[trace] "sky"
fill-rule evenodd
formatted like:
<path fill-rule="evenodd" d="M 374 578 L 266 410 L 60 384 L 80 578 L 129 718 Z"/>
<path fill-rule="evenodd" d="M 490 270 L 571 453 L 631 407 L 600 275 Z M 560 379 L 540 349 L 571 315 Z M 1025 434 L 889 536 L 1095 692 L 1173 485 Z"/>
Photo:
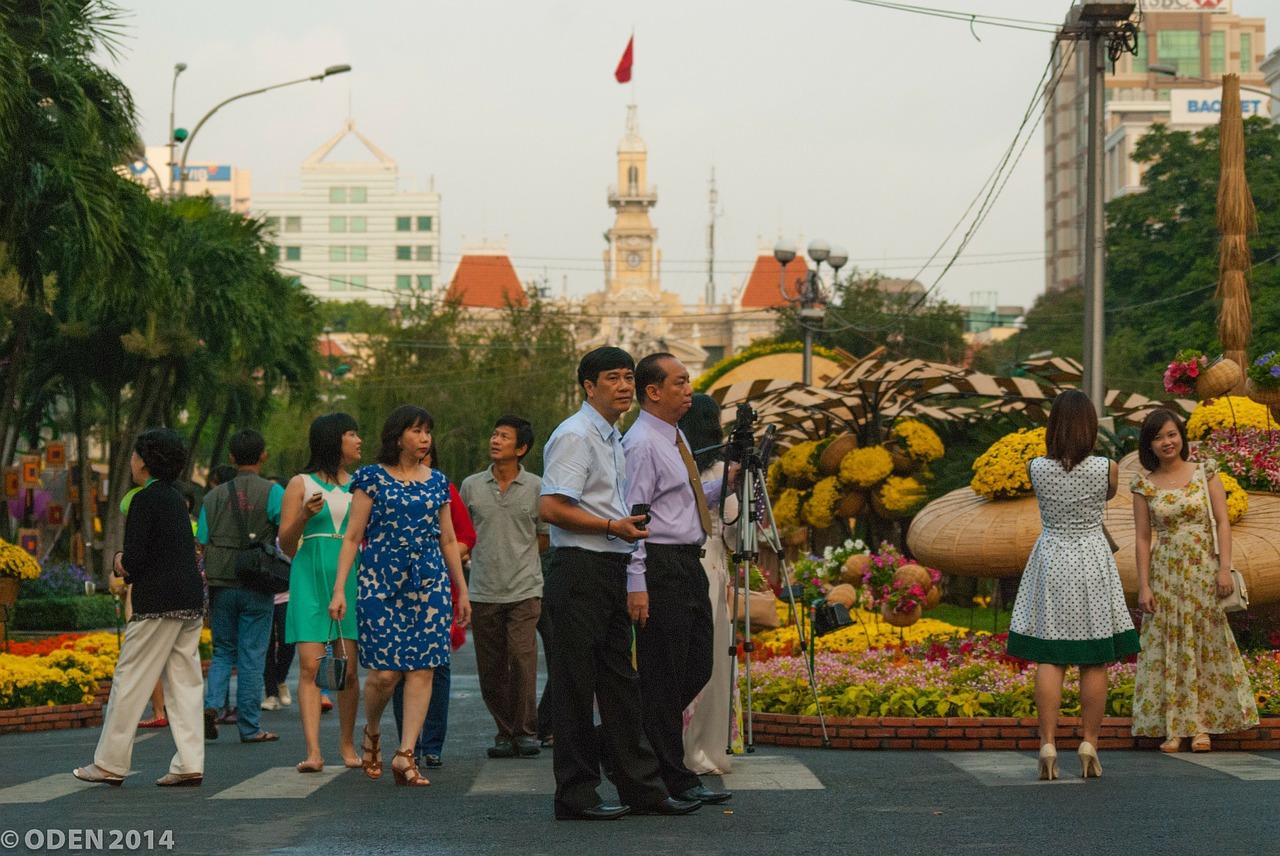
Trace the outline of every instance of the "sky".
<path fill-rule="evenodd" d="M 518 274 L 526 281 L 545 278 L 553 295 L 579 296 L 603 288 L 604 234 L 614 222 L 606 187 L 616 181 L 616 151 L 633 98 L 659 199 L 651 214 L 663 255 L 662 287 L 694 303 L 706 290 L 711 171 L 717 182 L 715 280 L 720 299 L 742 286 L 759 251 L 785 236 L 803 245 L 818 237 L 848 249 L 851 267 L 934 284 L 958 237 L 926 268 L 1010 145 L 1049 58 L 1052 36 L 882 9 L 847 0 L 541 0 L 245 2 L 184 3 L 167 0 L 116 0 L 127 14 L 119 59 L 106 62 L 134 93 L 147 146 L 166 143 L 174 63 L 188 64 L 177 85 L 176 125 L 191 129 L 208 109 L 231 95 L 350 64 L 352 72 L 236 101 L 209 120 L 192 146 L 189 159 L 250 169 L 255 193 L 296 187 L 300 163 L 353 117 L 359 130 L 398 162 L 403 180 L 441 192 L 442 274 L 449 278 L 464 246 L 484 240 L 505 241 Z M 938 283 L 938 295 L 965 306 L 976 293 L 995 292 L 1001 304 L 1029 305 L 1043 289 L 1043 142 L 1037 129 L 990 213 L 964 254 Z M 1070 6 L 1068 0 L 931 0 L 921 5 L 1060 24 Z M 1266 17 L 1268 53 L 1280 32 L 1280 5 L 1273 0 L 1234 0 L 1236 14 Z M 634 32 L 633 82 L 620 86 L 612 74 Z"/>

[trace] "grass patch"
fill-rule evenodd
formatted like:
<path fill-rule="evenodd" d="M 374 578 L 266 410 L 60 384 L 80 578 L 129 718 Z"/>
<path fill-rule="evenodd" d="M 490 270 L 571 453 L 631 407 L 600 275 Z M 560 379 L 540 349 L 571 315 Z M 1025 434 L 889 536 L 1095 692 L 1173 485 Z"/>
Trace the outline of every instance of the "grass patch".
<path fill-rule="evenodd" d="M 967 607 L 944 603 L 923 614 L 927 617 L 972 630 L 996 633 L 1007 631 L 1011 615 L 1011 610 L 996 611 L 989 608 Z"/>

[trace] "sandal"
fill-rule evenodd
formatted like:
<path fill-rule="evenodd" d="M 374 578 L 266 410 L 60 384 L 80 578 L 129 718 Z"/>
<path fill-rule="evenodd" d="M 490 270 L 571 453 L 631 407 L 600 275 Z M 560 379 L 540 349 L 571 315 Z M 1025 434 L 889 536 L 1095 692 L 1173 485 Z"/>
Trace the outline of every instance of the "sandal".
<path fill-rule="evenodd" d="M 73 776 L 82 781 L 98 784 L 106 784 L 117 788 L 122 785 L 124 777 L 107 771 L 93 764 L 73 770 Z"/>
<path fill-rule="evenodd" d="M 1168 754 L 1174 754 L 1180 752 L 1183 738 L 1179 737 L 1172 737 L 1160 744 L 1159 748 L 1161 752 Z"/>
<path fill-rule="evenodd" d="M 324 762 L 323 759 L 317 762 L 304 761 L 297 764 L 295 769 L 300 773 L 322 773 L 324 769 Z"/>
<path fill-rule="evenodd" d="M 409 764 L 403 769 L 397 768 L 393 758 L 392 769 L 395 786 L 429 786 L 431 782 L 420 774 L 412 750 L 394 752 L 394 757 L 407 757 Z"/>
<path fill-rule="evenodd" d="M 362 742 L 362 754 L 361 765 L 366 775 L 371 779 L 379 779 L 383 772 L 383 765 L 379 750 L 380 732 L 373 734 L 369 733 L 367 723 L 363 730 L 364 738 Z"/>
<path fill-rule="evenodd" d="M 1197 753 L 1202 752 L 1207 752 L 1211 751 L 1211 739 L 1208 733 L 1199 733 L 1193 739 L 1191 745 L 1192 751 Z"/>
<path fill-rule="evenodd" d="M 242 743 L 256 743 L 277 741 L 279 738 L 278 734 L 262 731 L 249 737 L 240 737 Z"/>

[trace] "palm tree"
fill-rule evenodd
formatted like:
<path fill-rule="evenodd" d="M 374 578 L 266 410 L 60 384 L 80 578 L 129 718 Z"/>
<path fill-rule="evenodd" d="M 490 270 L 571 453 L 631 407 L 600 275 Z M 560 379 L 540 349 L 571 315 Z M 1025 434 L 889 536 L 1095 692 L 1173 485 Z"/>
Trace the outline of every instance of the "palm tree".
<path fill-rule="evenodd" d="M 49 311 L 45 278 L 56 273 L 61 279 L 76 279 L 88 271 L 105 269 L 119 250 L 121 233 L 115 165 L 126 162 L 139 147 L 132 98 L 122 82 L 93 61 L 98 50 L 114 56 L 120 16 L 116 8 L 103 0 L 11 0 L 0 7 L 0 240 L 19 283 L 5 350 L 8 358 L 0 407 L 0 464 L 12 458 L 16 436 L 10 429 L 27 368 L 33 317 Z"/>

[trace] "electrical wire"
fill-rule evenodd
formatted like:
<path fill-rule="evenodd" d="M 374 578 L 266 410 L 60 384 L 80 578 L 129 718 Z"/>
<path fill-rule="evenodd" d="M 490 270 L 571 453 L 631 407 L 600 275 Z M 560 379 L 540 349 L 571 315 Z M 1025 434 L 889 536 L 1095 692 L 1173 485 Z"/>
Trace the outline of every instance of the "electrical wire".
<path fill-rule="evenodd" d="M 1044 33 L 1056 33 L 1058 25 L 1046 22 L 965 12 L 891 2 L 884 0 L 846 0 L 848 2 L 895 11 L 899 11 L 975 24 Z"/>

